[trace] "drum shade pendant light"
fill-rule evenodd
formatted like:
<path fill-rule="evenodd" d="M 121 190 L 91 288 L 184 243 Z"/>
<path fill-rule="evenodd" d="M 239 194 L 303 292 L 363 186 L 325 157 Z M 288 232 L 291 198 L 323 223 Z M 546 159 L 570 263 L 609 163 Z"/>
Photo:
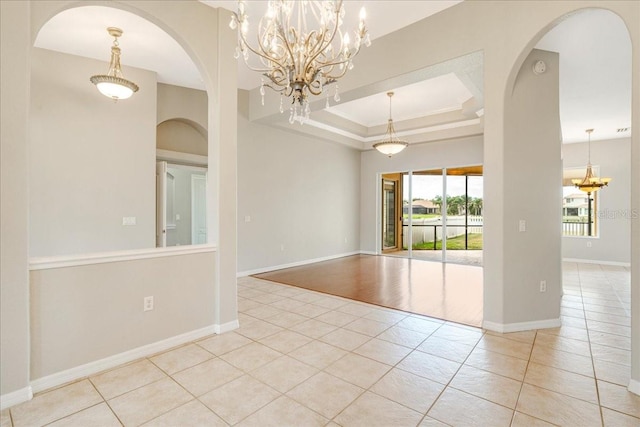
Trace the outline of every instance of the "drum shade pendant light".
<path fill-rule="evenodd" d="M 138 86 L 134 83 L 124 78 L 121 68 L 120 60 L 121 50 L 119 47 L 118 38 L 124 33 L 121 29 L 114 27 L 108 27 L 107 30 L 110 35 L 114 37 L 113 45 L 111 48 L 111 58 L 108 73 L 104 75 L 93 75 L 90 80 L 102 94 L 114 100 L 125 99 L 131 97 L 133 93 L 138 91 Z"/>
<path fill-rule="evenodd" d="M 407 147 L 408 143 L 405 141 L 398 139 L 396 135 L 391 112 L 391 99 L 395 92 L 388 92 L 387 95 L 389 98 L 389 116 L 387 130 L 385 139 L 373 145 L 373 147 L 381 153 L 391 157 L 395 154 L 399 153 Z"/>

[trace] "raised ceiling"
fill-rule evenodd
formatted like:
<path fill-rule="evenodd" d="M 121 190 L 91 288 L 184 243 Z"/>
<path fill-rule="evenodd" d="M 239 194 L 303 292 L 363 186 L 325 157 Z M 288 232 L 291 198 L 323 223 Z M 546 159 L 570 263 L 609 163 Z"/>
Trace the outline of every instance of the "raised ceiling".
<path fill-rule="evenodd" d="M 616 132 L 630 126 L 631 66 L 631 45 L 625 26 L 616 15 L 601 9 L 588 9 L 571 15 L 546 34 L 536 48 L 560 52 L 560 108 L 564 142 L 585 141 L 585 128 L 595 128 L 593 140 L 630 136 L 630 131 Z M 127 66 L 157 71 L 159 82 L 204 90 L 199 71 L 178 43 L 155 25 L 133 14 L 114 8 L 99 6 L 84 6 L 66 10 L 52 18 L 39 32 L 35 46 L 43 48 L 104 60 L 106 70 L 112 38 L 106 32 L 107 26 L 117 26 L 125 30 L 120 42 L 123 51 L 122 60 L 125 77 Z M 482 133 L 483 96 L 482 53 L 478 52 L 419 72 L 419 76 L 390 88 L 396 93 L 393 99 L 393 117 L 400 134 L 411 143 L 436 140 L 446 135 L 462 136 Z M 378 93 L 369 93 L 360 98 L 337 104 L 333 101 L 328 109 L 313 112 L 308 126 L 294 125 L 296 132 L 312 133 L 361 149 L 367 149 L 384 134 L 389 108 L 387 89 Z M 345 1 L 348 16 L 357 16 L 358 9 L 364 4 L 367 9 L 367 21 L 373 40 L 459 3 L 455 1 L 354 1 Z M 259 85 L 260 76 L 239 63 L 239 82 L 241 88 L 250 89 Z M 202 1 L 210 6 L 235 9 L 236 1 Z M 290 129 L 286 114 L 275 125 Z M 250 7 L 264 7 L 264 1 L 251 1 Z"/>

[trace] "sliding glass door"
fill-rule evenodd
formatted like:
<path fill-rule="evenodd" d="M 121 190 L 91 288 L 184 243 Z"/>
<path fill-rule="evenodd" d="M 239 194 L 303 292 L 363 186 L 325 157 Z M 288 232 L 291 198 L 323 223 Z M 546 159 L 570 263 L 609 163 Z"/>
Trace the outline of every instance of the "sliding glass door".
<path fill-rule="evenodd" d="M 382 253 L 421 259 L 478 265 L 482 265 L 482 205 L 483 189 L 482 166 L 435 169 L 383 175 L 382 189 L 383 217 Z M 398 215 L 401 208 L 401 224 L 393 220 L 393 214 Z M 400 206 L 398 203 L 400 196 L 402 201 Z M 401 237 L 401 245 L 397 239 Z"/>

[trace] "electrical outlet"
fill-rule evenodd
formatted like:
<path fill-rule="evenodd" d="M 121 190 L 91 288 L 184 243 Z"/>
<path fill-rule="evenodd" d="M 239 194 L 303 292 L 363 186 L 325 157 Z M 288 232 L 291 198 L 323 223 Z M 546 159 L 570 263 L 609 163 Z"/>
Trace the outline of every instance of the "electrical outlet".
<path fill-rule="evenodd" d="M 541 282 L 540 280 L 540 291 L 541 293 L 546 292 L 547 288 L 547 285 L 546 280 L 542 280 Z"/>
<path fill-rule="evenodd" d="M 586 245 L 589 249 L 590 248 L 592 247 L 592 243 L 591 241 L 587 241 Z"/>
<path fill-rule="evenodd" d="M 149 297 L 145 297 L 143 303 L 143 311 L 149 311 L 154 309 L 154 297 L 152 296 L 147 296 Z"/>

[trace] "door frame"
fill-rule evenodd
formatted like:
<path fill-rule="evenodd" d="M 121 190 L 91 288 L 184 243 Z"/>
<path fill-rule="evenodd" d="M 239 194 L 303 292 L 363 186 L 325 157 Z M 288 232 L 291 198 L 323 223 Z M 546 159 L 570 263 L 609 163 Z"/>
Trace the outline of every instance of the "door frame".
<path fill-rule="evenodd" d="M 380 232 L 381 245 L 380 248 L 382 254 L 400 251 L 402 250 L 403 224 L 403 204 L 402 199 L 403 195 L 402 188 L 402 173 L 398 172 L 399 173 L 382 174 L 380 182 L 381 183 L 380 194 L 381 199 L 380 208 L 381 217 L 379 233 Z M 390 181 L 394 183 L 395 223 L 396 230 L 395 235 L 395 246 L 385 248 L 385 241 L 384 237 L 385 231 L 385 205 L 384 201 L 385 183 Z"/>

